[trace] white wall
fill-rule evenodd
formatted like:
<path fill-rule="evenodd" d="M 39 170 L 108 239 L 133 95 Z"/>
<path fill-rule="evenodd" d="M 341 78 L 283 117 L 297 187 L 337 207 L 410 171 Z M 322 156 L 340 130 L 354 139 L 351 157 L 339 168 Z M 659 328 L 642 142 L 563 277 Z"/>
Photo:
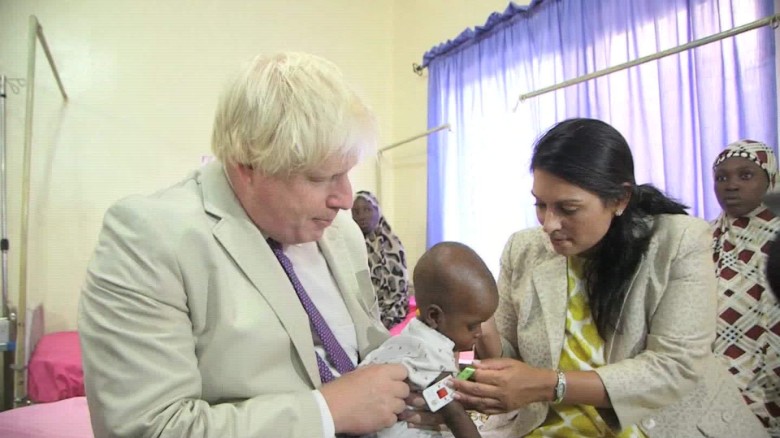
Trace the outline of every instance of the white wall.
<path fill-rule="evenodd" d="M 257 53 L 296 49 L 321 55 L 336 63 L 377 112 L 382 130 L 382 145 L 426 130 L 426 78 L 411 74 L 411 62 L 419 62 L 423 53 L 435 44 L 457 35 L 464 28 L 484 23 L 490 12 L 505 9 L 507 1 L 467 0 L 450 1 L 428 0 L 241 0 L 0 0 L 0 73 L 14 79 L 26 76 L 28 17 L 34 13 L 42 25 L 70 99 L 64 105 L 40 46 L 37 58 L 28 255 L 28 304 L 45 303 L 47 332 L 75 329 L 78 296 L 105 210 L 113 201 L 132 193 L 148 193 L 178 181 L 200 163 L 201 155 L 208 154 L 212 117 L 217 95 L 230 72 Z M 389 219 L 409 249 L 412 266 L 425 246 L 425 140 L 421 140 L 388 154 L 385 208 Z M 15 304 L 18 290 L 22 164 L 25 89 L 17 94 L 7 90 L 8 227 L 11 244 L 9 273 L 10 295 Z M 367 160 L 352 173 L 354 188 L 376 191 L 375 161 Z"/>

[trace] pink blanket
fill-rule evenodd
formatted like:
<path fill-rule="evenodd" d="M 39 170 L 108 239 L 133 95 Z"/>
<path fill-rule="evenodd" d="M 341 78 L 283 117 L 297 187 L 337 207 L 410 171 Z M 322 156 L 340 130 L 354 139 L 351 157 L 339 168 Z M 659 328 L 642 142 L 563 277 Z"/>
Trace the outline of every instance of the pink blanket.
<path fill-rule="evenodd" d="M 76 331 L 49 333 L 40 339 L 31 357 L 28 367 L 28 396 L 33 402 L 40 403 L 52 402 L 85 395 L 81 351 L 78 334 Z"/>
<path fill-rule="evenodd" d="M 416 317 L 417 306 L 416 305 L 416 300 L 414 296 L 410 296 L 409 299 L 409 309 L 406 318 L 400 323 L 394 326 L 389 330 L 391 335 L 394 336 L 400 333 L 410 320 Z"/>

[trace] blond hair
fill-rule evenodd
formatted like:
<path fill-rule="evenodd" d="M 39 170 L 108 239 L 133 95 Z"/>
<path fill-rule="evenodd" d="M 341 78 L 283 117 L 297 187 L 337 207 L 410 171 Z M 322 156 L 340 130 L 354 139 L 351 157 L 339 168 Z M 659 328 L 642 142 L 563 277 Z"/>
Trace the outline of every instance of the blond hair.
<path fill-rule="evenodd" d="M 365 152 L 376 148 L 377 126 L 374 114 L 345 81 L 339 69 L 331 62 L 310 54 L 288 52 L 254 58 L 228 86 L 219 101 L 214 122 L 212 138 L 212 152 L 222 163 L 251 165 L 268 174 L 290 173 L 314 169 L 330 158 L 361 158 Z"/>

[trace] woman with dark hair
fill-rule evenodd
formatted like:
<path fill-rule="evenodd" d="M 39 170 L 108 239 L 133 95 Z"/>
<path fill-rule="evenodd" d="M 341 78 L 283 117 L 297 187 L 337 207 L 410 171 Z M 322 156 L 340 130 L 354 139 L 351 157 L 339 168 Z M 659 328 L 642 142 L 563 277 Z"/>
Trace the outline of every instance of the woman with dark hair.
<path fill-rule="evenodd" d="M 710 350 L 715 336 L 716 299 L 709 227 L 705 221 L 686 215 L 684 207 L 648 184 L 636 185 L 632 154 L 623 136 L 609 124 L 593 119 L 573 119 L 557 124 L 536 143 L 531 163 L 534 180 L 532 191 L 541 228 L 520 231 L 511 237 L 502 255 L 499 282 L 500 303 L 494 319 L 485 324 L 477 352 L 480 357 L 503 357 L 477 363 L 476 382 L 458 381 L 454 384 L 463 403 L 485 414 L 502 414 L 487 436 L 526 436 L 709 437 L 767 436 L 763 428 L 744 403 L 732 379 Z"/>

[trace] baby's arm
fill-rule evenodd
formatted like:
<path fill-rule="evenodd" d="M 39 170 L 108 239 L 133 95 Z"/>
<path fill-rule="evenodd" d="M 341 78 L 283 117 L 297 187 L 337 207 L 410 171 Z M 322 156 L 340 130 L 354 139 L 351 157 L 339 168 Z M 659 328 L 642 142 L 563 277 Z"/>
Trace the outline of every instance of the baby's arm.
<path fill-rule="evenodd" d="M 459 401 L 454 400 L 440 409 L 446 425 L 451 431 L 455 438 L 482 438 L 476 426 L 463 406 Z"/>
<path fill-rule="evenodd" d="M 440 413 L 445 423 L 452 433 L 455 438 L 481 438 L 481 435 L 466 410 L 460 402 L 456 400 L 451 400 L 448 404 L 440 408 L 436 413 Z M 451 376 L 449 373 L 442 373 L 436 380 L 437 383 L 442 379 Z"/>

